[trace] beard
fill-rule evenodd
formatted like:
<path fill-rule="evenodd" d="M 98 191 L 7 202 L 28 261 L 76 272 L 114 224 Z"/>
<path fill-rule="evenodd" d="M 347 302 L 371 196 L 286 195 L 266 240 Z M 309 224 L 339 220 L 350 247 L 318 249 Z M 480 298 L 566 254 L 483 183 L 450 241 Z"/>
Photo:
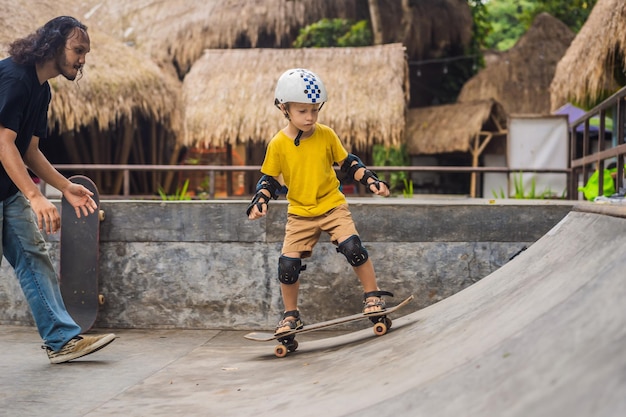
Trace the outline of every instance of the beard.
<path fill-rule="evenodd" d="M 83 66 L 78 64 L 72 64 L 68 62 L 65 52 L 56 58 L 56 68 L 60 75 L 64 77 L 68 80 L 73 81 L 82 78 L 83 74 Z"/>

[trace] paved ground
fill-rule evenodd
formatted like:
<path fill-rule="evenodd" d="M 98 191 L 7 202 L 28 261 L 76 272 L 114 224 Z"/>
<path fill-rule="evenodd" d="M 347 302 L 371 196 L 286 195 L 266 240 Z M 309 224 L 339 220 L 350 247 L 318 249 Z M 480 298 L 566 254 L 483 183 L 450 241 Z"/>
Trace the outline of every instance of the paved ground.
<path fill-rule="evenodd" d="M 541 240 L 490 276 L 444 301 L 407 316 L 394 318 L 393 331 L 378 339 L 371 331 L 314 333 L 300 339 L 299 351 L 282 359 L 273 357 L 273 345 L 244 340 L 240 331 L 186 331 L 118 330 L 119 338 L 111 346 L 85 359 L 62 365 L 49 365 L 33 328 L 0 326 L 0 416 L 263 416 L 268 415 L 330 416 L 611 416 L 626 415 L 626 285 L 623 271 L 626 267 L 626 219 L 588 213 L 572 212 Z"/>

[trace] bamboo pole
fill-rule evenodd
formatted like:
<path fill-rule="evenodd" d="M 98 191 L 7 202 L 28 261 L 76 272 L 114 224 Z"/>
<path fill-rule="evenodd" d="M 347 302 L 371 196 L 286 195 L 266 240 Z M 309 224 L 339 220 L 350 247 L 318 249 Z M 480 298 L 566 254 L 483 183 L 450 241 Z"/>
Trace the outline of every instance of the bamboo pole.
<path fill-rule="evenodd" d="M 150 119 L 149 124 L 150 157 L 150 164 L 158 164 L 158 146 L 157 127 L 155 119 Z M 150 173 L 150 184 L 149 189 L 154 192 L 157 188 L 158 176 L 157 172 Z"/>
<path fill-rule="evenodd" d="M 120 153 L 118 161 L 119 164 L 127 164 L 132 147 L 132 144 L 134 136 L 134 132 L 132 123 L 128 119 L 124 117 L 121 121 L 121 125 L 123 133 L 122 135 L 123 139 L 120 149 Z M 119 194 L 122 188 L 123 182 L 123 172 L 117 172 L 115 176 L 115 181 L 113 187 L 113 194 Z"/>
<path fill-rule="evenodd" d="M 78 149 L 75 144 L 75 140 L 76 132 L 72 131 L 66 131 L 61 133 L 61 137 L 64 144 L 66 150 L 69 155 L 69 159 L 74 163 L 82 163 L 85 161 L 82 161 Z"/>

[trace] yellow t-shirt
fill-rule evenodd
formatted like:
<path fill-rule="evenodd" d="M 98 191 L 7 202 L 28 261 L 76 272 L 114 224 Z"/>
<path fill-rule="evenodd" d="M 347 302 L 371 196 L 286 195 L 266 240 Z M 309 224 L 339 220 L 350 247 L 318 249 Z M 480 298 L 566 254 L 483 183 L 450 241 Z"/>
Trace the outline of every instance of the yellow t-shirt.
<path fill-rule="evenodd" d="M 280 131 L 275 135 L 269 143 L 261 170 L 264 174 L 275 177 L 281 174 L 288 189 L 287 198 L 289 202 L 288 213 L 306 217 L 313 217 L 321 215 L 338 206 L 346 203 L 346 199 L 339 189 L 340 184 L 332 164 L 337 163 L 347 158 L 348 153 L 333 130 L 327 126 L 317 123 L 313 135 L 300 141 L 299 146 L 295 146 L 294 140 Z"/>

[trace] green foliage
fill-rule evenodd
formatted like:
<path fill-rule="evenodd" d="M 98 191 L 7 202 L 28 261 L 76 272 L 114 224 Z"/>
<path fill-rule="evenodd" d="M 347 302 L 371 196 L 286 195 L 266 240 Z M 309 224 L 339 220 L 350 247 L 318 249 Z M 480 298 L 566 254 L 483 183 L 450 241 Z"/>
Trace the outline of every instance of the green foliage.
<path fill-rule="evenodd" d="M 413 196 L 414 192 L 413 184 L 412 180 L 410 180 L 404 179 L 404 185 L 403 196 L 406 198 L 410 198 Z"/>
<path fill-rule="evenodd" d="M 293 47 L 297 48 L 316 47 L 332 47 L 367 46 L 372 44 L 373 37 L 368 22 L 364 20 L 354 23 L 346 19 L 337 18 L 333 19 L 325 18 L 317 22 L 307 26 L 301 29 L 299 35 L 294 42 Z"/>
<path fill-rule="evenodd" d="M 500 186 L 499 193 L 494 190 L 492 190 L 492 193 L 495 199 L 496 198 L 504 199 L 508 197 L 507 196 L 504 190 Z"/>
<path fill-rule="evenodd" d="M 484 39 L 484 47 L 503 51 L 511 48 L 528 29 L 538 14 L 546 12 L 562 21 L 574 32 L 578 32 L 588 17 L 597 0 L 500 0 L 480 1 L 468 0 L 469 4 L 481 2 L 486 9 L 488 18 L 487 26 L 488 34 Z M 476 23 L 476 14 L 474 18 Z"/>
<path fill-rule="evenodd" d="M 575 32 L 578 32 L 585 22 L 597 0 L 534 0 L 532 7 L 522 10 L 520 20 L 527 28 L 531 25 L 534 17 L 543 12 L 546 12 L 560 20 Z"/>
<path fill-rule="evenodd" d="M 369 24 L 367 20 L 362 20 L 349 27 L 349 31 L 344 35 L 337 39 L 337 46 L 343 47 L 366 46 L 372 45 L 373 40 L 373 36 L 369 28 Z"/>
<path fill-rule="evenodd" d="M 513 181 L 515 190 L 512 198 L 519 199 L 544 199 L 555 198 L 555 195 L 549 187 L 540 193 L 537 193 L 536 184 L 536 176 L 531 177 L 530 190 L 524 190 L 523 175 L 520 171 L 519 175 L 513 175 Z M 504 190 L 500 187 L 499 193 L 493 190 L 492 191 L 494 198 L 499 198 L 504 199 L 508 197 Z M 564 190 L 560 197 L 565 198 L 566 194 Z"/>
<path fill-rule="evenodd" d="M 468 0 L 473 18 L 472 39 L 470 46 L 470 54 L 474 55 L 478 57 L 477 62 L 478 66 L 484 67 L 484 60 L 481 52 L 482 46 L 486 44 L 486 38 L 492 30 L 492 26 L 487 9 L 487 6 L 483 3 L 489 0 Z"/>
<path fill-rule="evenodd" d="M 502 51 L 510 49 L 525 32 L 529 26 L 525 26 L 521 20 L 523 11 L 534 8 L 533 4 L 536 1 L 530 0 L 491 0 L 486 5 L 488 15 L 491 26 L 491 30 L 485 39 L 485 46 L 490 49 L 494 49 Z"/>
<path fill-rule="evenodd" d="M 403 144 L 399 147 L 388 147 L 381 145 L 374 145 L 372 153 L 373 161 L 375 166 L 410 166 L 410 158 L 406 149 L 406 145 Z M 395 190 L 406 189 L 406 182 L 408 178 L 408 171 L 394 171 L 380 176 L 380 178 L 388 182 L 392 193 Z"/>
<path fill-rule="evenodd" d="M 191 200 L 191 198 L 187 192 L 189 184 L 189 178 L 184 183 L 182 188 L 177 188 L 174 195 L 167 195 L 164 191 L 162 187 L 159 187 L 158 192 L 162 200 L 166 201 L 187 200 Z"/>

